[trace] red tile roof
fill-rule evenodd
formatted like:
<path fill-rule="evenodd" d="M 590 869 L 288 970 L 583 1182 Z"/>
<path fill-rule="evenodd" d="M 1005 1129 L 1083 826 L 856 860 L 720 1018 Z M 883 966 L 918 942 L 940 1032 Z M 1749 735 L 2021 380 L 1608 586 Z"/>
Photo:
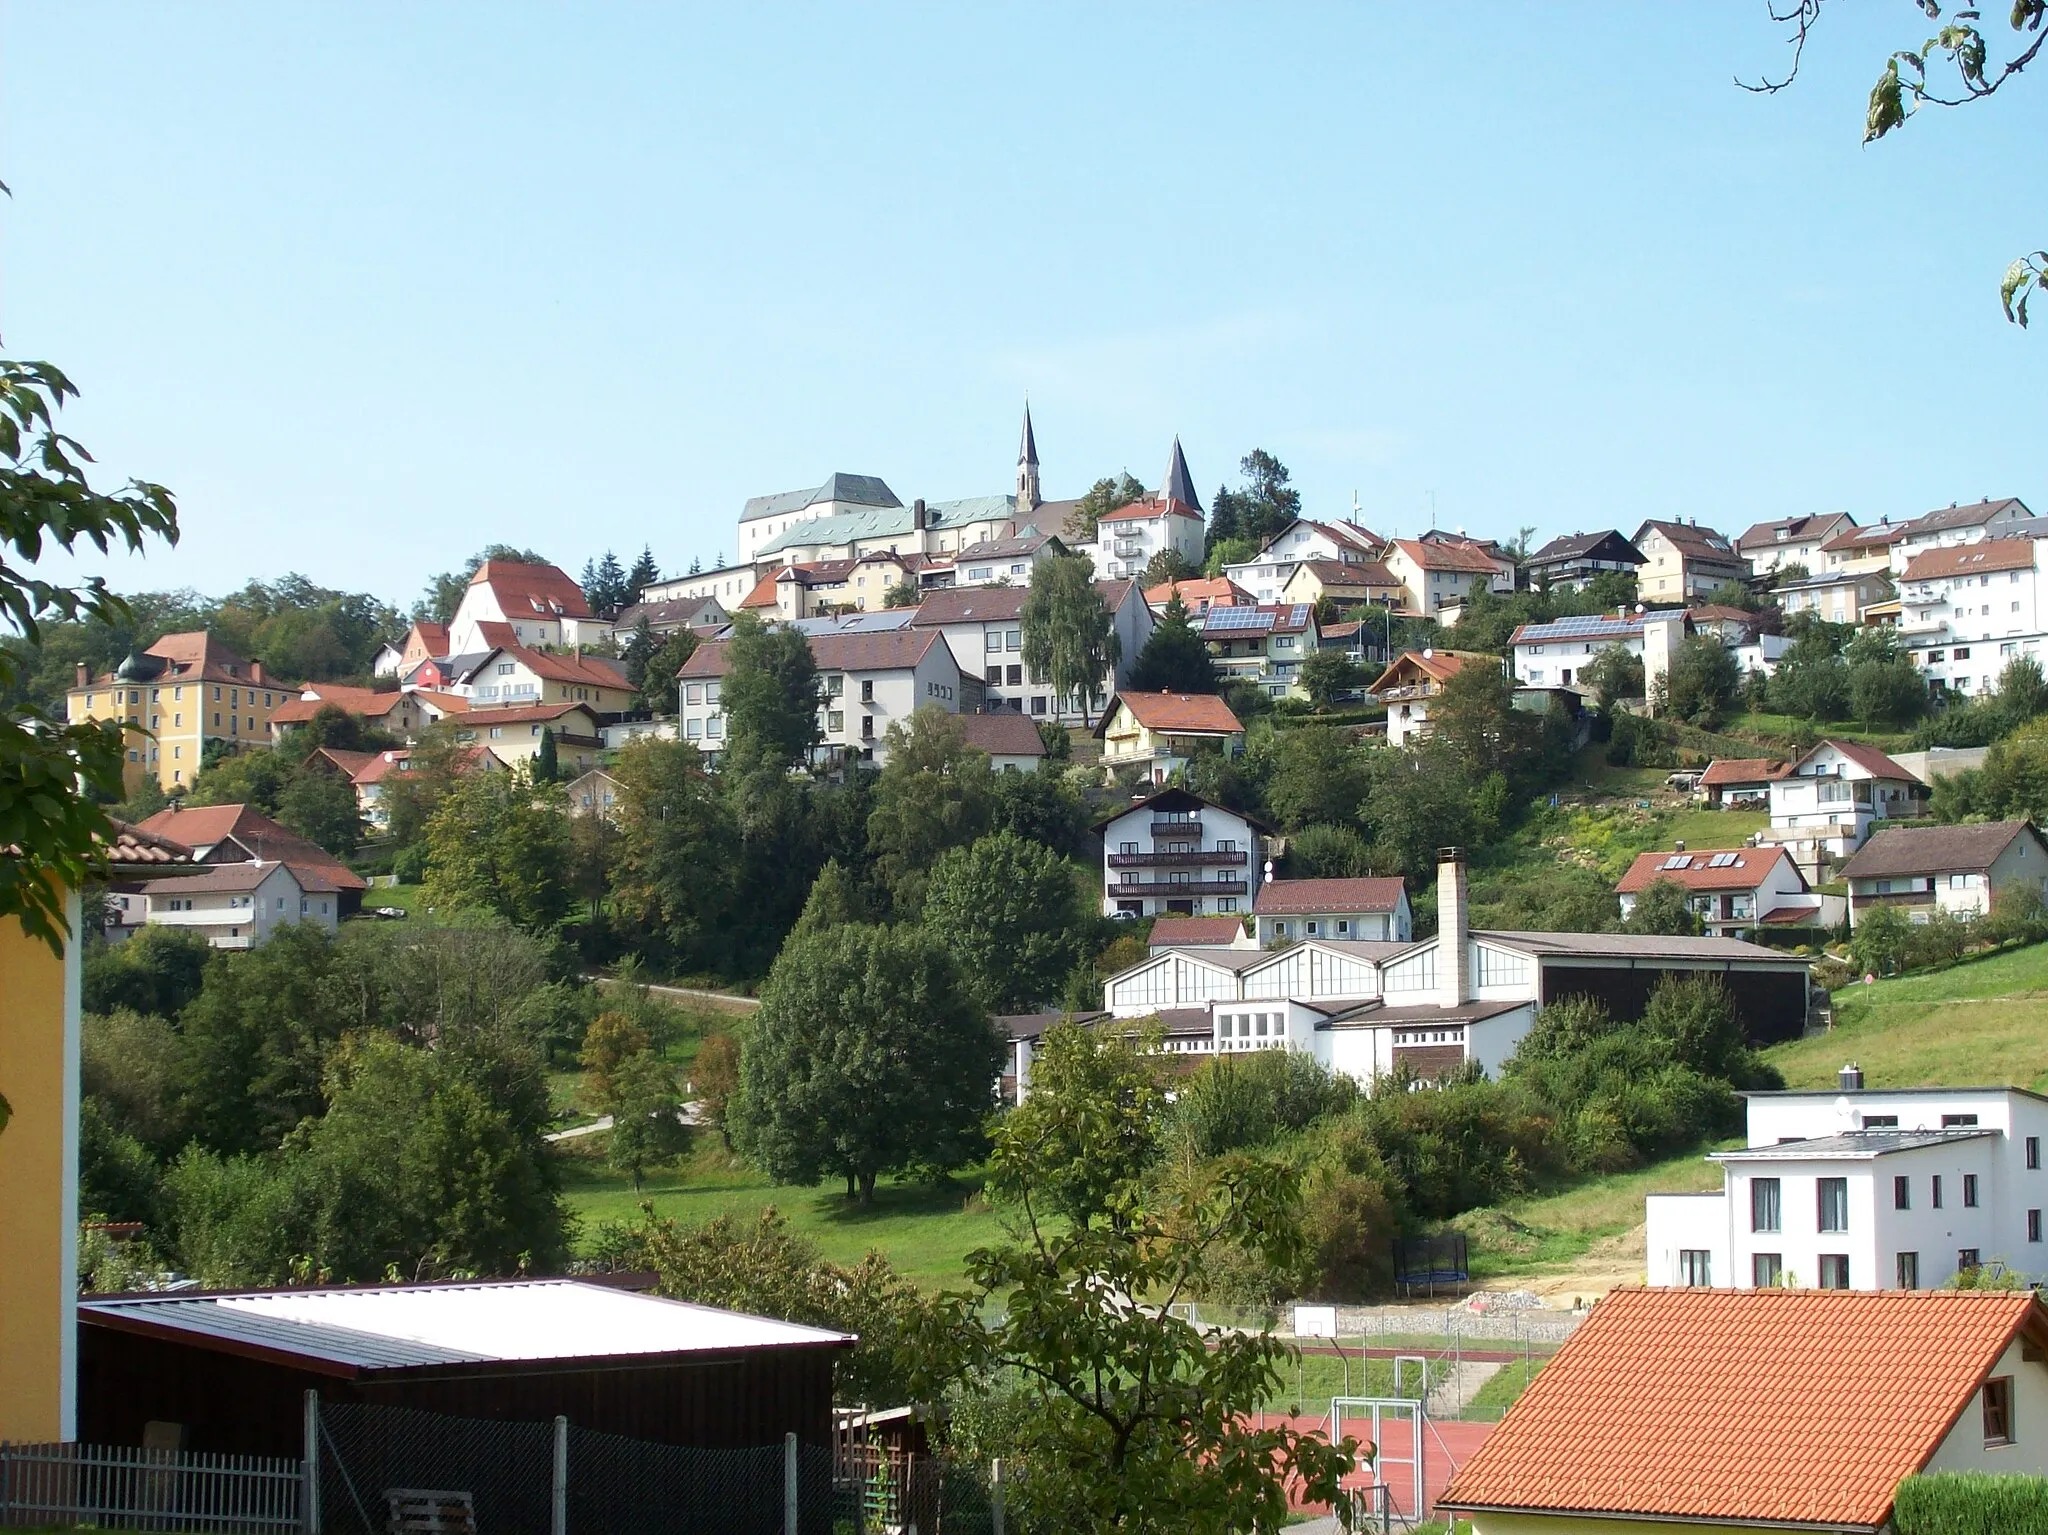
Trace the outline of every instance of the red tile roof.
<path fill-rule="evenodd" d="M 989 714 L 971 714 L 959 716 L 963 737 L 968 745 L 992 756 L 1043 758 L 1046 754 L 1044 742 L 1033 719 L 1021 713 L 1002 712 Z"/>
<path fill-rule="evenodd" d="M 883 671 L 914 667 L 921 662 L 934 645 L 943 644 L 937 633 L 907 627 L 893 630 L 812 635 L 807 638 L 813 659 L 819 672 Z M 729 671 L 728 641 L 702 643 L 678 672 L 680 678 L 700 679 L 726 676 Z"/>
<path fill-rule="evenodd" d="M 190 848 L 116 817 L 109 817 L 115 833 L 113 841 L 103 845 L 102 849 L 109 863 L 117 870 L 138 865 L 171 866 L 191 863 L 192 855 Z"/>
<path fill-rule="evenodd" d="M 1199 611 L 1204 604 L 1222 606 L 1252 604 L 1252 595 L 1226 577 L 1192 578 L 1160 584 L 1145 590 L 1143 594 L 1147 604 L 1163 608 L 1176 592 L 1190 612 Z"/>
<path fill-rule="evenodd" d="M 1906 581 L 1932 580 L 1962 575 L 2034 568 L 2035 540 L 2025 537 L 1987 540 L 1980 543 L 1925 550 L 1908 559 L 1902 579 Z"/>
<path fill-rule="evenodd" d="M 2048 1315 L 2031 1292 L 1624 1289 L 1606 1296 L 1456 1476 L 1441 1502 L 1460 1511 L 1502 1509 L 1876 1529 L 1888 1519 L 1897 1482 L 1925 1467 L 1953 1424 L 1971 1410 L 1981 1384 L 2016 1335 L 2048 1340 Z M 1978 1425 L 1964 1421 L 1960 1431 L 1975 1440 Z"/>
<path fill-rule="evenodd" d="M 1097 733 L 1101 734 L 1115 712 L 1115 705 L 1120 702 L 1137 723 L 1150 730 L 1177 733 L 1214 734 L 1240 734 L 1244 727 L 1223 700 L 1215 695 L 1131 692 L 1118 694 L 1105 711 Z"/>
<path fill-rule="evenodd" d="M 280 867 L 284 868 L 305 893 L 335 893 L 339 887 L 314 867 L 269 861 L 257 862 L 252 861 L 208 867 L 205 873 L 153 882 L 147 887 L 150 895 L 183 895 L 254 890 Z"/>
<path fill-rule="evenodd" d="M 588 618 L 592 616 L 582 589 L 560 568 L 547 564 L 530 564 L 493 560 L 481 565 L 471 579 L 470 586 L 487 585 L 491 590 L 509 621 L 529 617 L 556 618 Z"/>
<path fill-rule="evenodd" d="M 1168 515 L 1184 516 L 1198 521 L 1202 520 L 1202 513 L 1174 498 L 1163 501 L 1153 497 L 1146 497 L 1115 510 L 1101 514 L 1097 522 L 1152 520 Z"/>
<path fill-rule="evenodd" d="M 1792 868 L 1801 888 L 1805 882 L 1782 847 L 1741 848 L 1689 850 L 1685 853 L 1656 851 L 1640 853 L 1615 887 L 1617 893 L 1636 894 L 1658 881 L 1670 881 L 1692 891 L 1752 890 L 1760 886 L 1780 862 Z M 1683 866 L 1671 867 L 1683 858 Z"/>
<path fill-rule="evenodd" d="M 1445 570 L 1495 574 L 1499 568 L 1495 560 L 1475 544 L 1468 542 L 1436 543 L 1410 539 L 1398 539 L 1393 545 L 1423 570 Z"/>
<path fill-rule="evenodd" d="M 1368 912 L 1390 912 L 1398 909 L 1405 887 L 1399 877 L 1367 877 L 1363 878 L 1326 878 L 1270 881 L 1261 887 L 1254 903 L 1254 913 L 1275 915 Z"/>
<path fill-rule="evenodd" d="M 278 706 L 271 716 L 273 723 L 280 725 L 302 724 L 311 721 L 323 706 L 332 704 L 352 716 L 368 719 L 382 719 L 410 701 L 409 695 L 399 691 L 382 692 L 370 689 L 325 683 L 307 685 L 301 692 L 315 694 L 312 698 L 301 696 Z"/>
<path fill-rule="evenodd" d="M 739 607 L 745 609 L 774 607 L 778 604 L 777 583 L 780 574 L 779 569 L 761 577 L 746 597 L 741 600 Z"/>
<path fill-rule="evenodd" d="M 1500 657 L 1490 654 L 1434 649 L 1428 651 L 1405 651 L 1398 655 L 1367 692 L 1377 693 L 1380 689 L 1404 685 L 1399 675 L 1406 670 L 1415 671 L 1440 684 L 1475 662 L 1487 662 L 1499 667 Z"/>
<path fill-rule="evenodd" d="M 590 728 L 580 734 L 595 735 L 597 728 L 597 721 L 591 705 L 583 702 L 548 703 L 503 707 L 474 707 L 462 718 L 461 725 L 470 731 L 509 724 L 521 723 L 552 724 L 572 713 L 580 714 L 588 723 Z"/>
<path fill-rule="evenodd" d="M 471 706 L 469 699 L 463 696 L 424 689 L 412 689 L 412 695 L 442 714 L 467 712 Z"/>
<path fill-rule="evenodd" d="M 440 657 L 448 654 L 449 633 L 446 625 L 435 621 L 419 620 L 412 625 L 408 639 L 416 638 L 426 655 L 430 657 Z"/>
<path fill-rule="evenodd" d="M 1018 620 L 1029 589 L 1020 586 L 1000 587 L 950 587 L 925 596 L 911 622 L 912 627 L 921 628 L 969 622 L 1008 622 Z"/>
<path fill-rule="evenodd" d="M 1829 738 L 1821 741 L 1793 764 L 1794 770 L 1824 748 L 1832 747 L 1843 756 L 1862 767 L 1875 777 L 1917 783 L 1918 778 L 1880 750 L 1857 742 Z"/>
<path fill-rule="evenodd" d="M 373 751 L 358 751 L 321 747 L 308 756 L 305 764 L 310 765 L 316 760 L 324 761 L 336 768 L 342 775 L 351 779 L 364 768 L 378 759 L 381 753 Z"/>
<path fill-rule="evenodd" d="M 623 663 L 587 655 L 541 651 L 519 646 L 507 646 L 497 652 L 518 662 L 545 680 L 578 685 L 623 690 L 628 688 L 623 671 Z"/>
<path fill-rule="evenodd" d="M 1241 918 L 1227 916 L 1211 917 L 1160 917 L 1155 922 L 1148 941 L 1151 947 L 1187 946 L 1198 947 L 1230 946 L 1244 934 Z"/>
<path fill-rule="evenodd" d="M 512 623 L 500 621 L 478 621 L 475 626 L 478 635 L 487 647 L 500 648 L 517 645 L 520 640 Z"/>
<path fill-rule="evenodd" d="M 1786 776 L 1790 771 L 1790 764 L 1782 759 L 1716 759 L 1703 773 L 1699 783 L 1703 787 L 1764 782 Z"/>
<path fill-rule="evenodd" d="M 166 809 L 141 822 L 141 830 L 198 851 L 210 862 L 231 861 L 213 858 L 212 850 L 231 840 L 251 858 L 288 863 L 296 871 L 311 870 L 341 889 L 368 889 L 367 882 L 332 855 L 243 803 Z"/>
<path fill-rule="evenodd" d="M 1713 529 L 1671 520 L 1648 519 L 1639 527 L 1633 540 L 1639 547 L 1646 532 L 1656 530 L 1685 558 L 1702 561 L 1711 564 L 1727 564 L 1740 566 L 1743 562 L 1726 537 Z"/>

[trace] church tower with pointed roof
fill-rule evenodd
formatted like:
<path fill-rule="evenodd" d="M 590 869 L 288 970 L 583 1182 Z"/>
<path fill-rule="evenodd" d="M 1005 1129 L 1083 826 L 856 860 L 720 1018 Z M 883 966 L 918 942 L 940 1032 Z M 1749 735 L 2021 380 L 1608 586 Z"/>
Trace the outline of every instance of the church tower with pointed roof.
<path fill-rule="evenodd" d="M 1177 433 L 1171 451 L 1169 466 L 1162 484 L 1161 499 L 1167 502 L 1177 501 L 1199 514 L 1203 509 L 1193 484 L 1191 475 Z"/>
<path fill-rule="evenodd" d="M 1025 405 L 1017 469 L 1016 492 L 1016 514 L 1019 519 L 1026 518 L 1042 504 L 1039 474 L 1039 463 L 1028 400 Z"/>

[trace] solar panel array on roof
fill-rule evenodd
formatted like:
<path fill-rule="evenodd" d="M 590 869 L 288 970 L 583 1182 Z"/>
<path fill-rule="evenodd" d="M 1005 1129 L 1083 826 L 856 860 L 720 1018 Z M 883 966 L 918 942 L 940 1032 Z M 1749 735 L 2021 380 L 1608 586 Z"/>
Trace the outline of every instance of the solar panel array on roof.
<path fill-rule="evenodd" d="M 1205 616 L 1204 631 L 1263 631 L 1271 628 L 1274 621 L 1274 614 L 1252 607 L 1212 607 Z"/>

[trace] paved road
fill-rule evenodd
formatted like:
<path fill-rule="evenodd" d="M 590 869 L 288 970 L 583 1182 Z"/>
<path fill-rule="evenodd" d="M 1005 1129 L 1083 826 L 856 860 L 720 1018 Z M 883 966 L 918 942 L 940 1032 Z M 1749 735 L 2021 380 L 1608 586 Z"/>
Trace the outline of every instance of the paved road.
<path fill-rule="evenodd" d="M 613 1116 L 608 1115 L 597 1118 L 590 1123 L 546 1134 L 544 1139 L 550 1142 L 560 1142 L 588 1136 L 612 1128 L 615 1122 Z M 703 1124 L 700 1100 L 692 1100 L 683 1105 L 679 1112 L 680 1119 L 686 1125 L 699 1126 Z"/>
<path fill-rule="evenodd" d="M 759 1007 L 758 999 L 710 990 L 650 984 L 646 989 L 653 994 L 669 997 L 707 1003 L 739 1011 L 751 1011 Z M 584 977 L 600 985 L 615 984 L 614 978 L 593 974 Z"/>

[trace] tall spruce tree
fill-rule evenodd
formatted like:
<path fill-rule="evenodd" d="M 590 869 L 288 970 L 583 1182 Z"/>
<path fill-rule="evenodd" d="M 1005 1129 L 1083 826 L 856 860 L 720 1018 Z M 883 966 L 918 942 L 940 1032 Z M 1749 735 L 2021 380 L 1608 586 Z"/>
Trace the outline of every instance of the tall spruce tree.
<path fill-rule="evenodd" d="M 1219 689 L 1219 677 L 1204 640 L 1195 631 L 1177 590 L 1164 608 L 1159 622 L 1132 665 L 1128 685 L 1132 691 L 1161 691 L 1214 694 Z"/>

